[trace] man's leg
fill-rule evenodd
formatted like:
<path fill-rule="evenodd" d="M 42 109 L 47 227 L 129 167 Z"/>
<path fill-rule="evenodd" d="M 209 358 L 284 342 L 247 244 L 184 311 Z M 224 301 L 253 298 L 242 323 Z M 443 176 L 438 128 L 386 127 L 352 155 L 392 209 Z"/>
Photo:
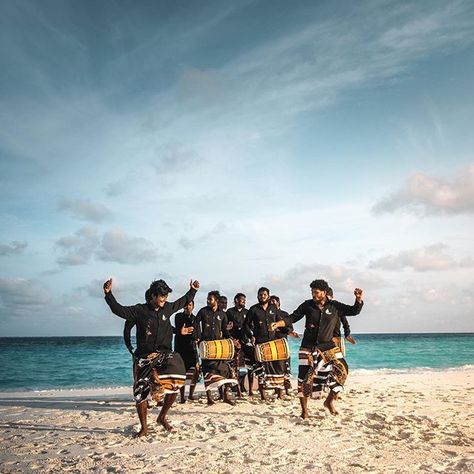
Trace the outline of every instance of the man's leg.
<path fill-rule="evenodd" d="M 224 402 L 230 404 L 231 406 L 235 406 L 236 402 L 235 401 L 229 394 L 229 384 L 225 384 L 223 387 L 223 395 L 224 393 L 223 400 Z"/>
<path fill-rule="evenodd" d="M 254 375 L 252 370 L 250 369 L 249 368 L 248 374 L 249 392 L 249 396 L 253 396 L 254 395 L 253 390 Z"/>
<path fill-rule="evenodd" d="M 214 404 L 216 404 L 215 403 L 212 397 L 211 392 L 210 390 L 206 390 L 207 401 L 207 405 L 210 406 Z"/>
<path fill-rule="evenodd" d="M 191 400 L 195 400 L 194 393 L 198 377 L 199 377 L 199 371 L 197 367 L 193 369 L 194 370 L 190 385 L 189 393 L 189 397 L 187 397 Z"/>
<path fill-rule="evenodd" d="M 172 427 L 171 426 L 168 422 L 166 418 L 166 416 L 170 408 L 176 399 L 177 395 L 178 394 L 174 393 L 172 394 L 166 394 L 164 398 L 164 403 L 159 415 L 158 414 L 157 422 L 163 426 L 167 431 L 172 431 Z"/>
<path fill-rule="evenodd" d="M 325 401 L 324 400 L 324 405 L 329 411 L 332 415 L 336 415 L 339 413 L 338 412 L 335 407 L 335 402 L 337 399 L 338 395 L 332 390 L 330 390 L 330 391 Z"/>
<path fill-rule="evenodd" d="M 185 386 L 182 386 L 180 389 L 180 403 L 183 404 L 184 404 L 186 400 L 185 395 Z"/>
<path fill-rule="evenodd" d="M 307 419 L 309 415 L 308 414 L 307 404 L 308 402 L 308 397 L 304 396 L 301 396 L 299 397 L 302 411 L 301 416 L 302 419 Z"/>
<path fill-rule="evenodd" d="M 137 413 L 141 424 L 141 429 L 137 434 L 136 436 L 139 437 L 145 436 L 148 434 L 147 427 L 147 412 L 148 404 L 146 400 L 136 404 Z"/>

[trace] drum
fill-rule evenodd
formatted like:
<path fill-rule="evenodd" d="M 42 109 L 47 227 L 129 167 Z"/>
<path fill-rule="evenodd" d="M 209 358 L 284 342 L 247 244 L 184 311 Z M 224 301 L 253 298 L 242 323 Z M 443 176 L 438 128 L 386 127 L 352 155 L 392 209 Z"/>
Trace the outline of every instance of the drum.
<path fill-rule="evenodd" d="M 232 339 L 220 339 L 222 340 L 201 341 L 199 345 L 199 354 L 201 359 L 210 360 L 230 360 L 234 358 L 235 353 L 235 349 L 234 344 Z"/>
<path fill-rule="evenodd" d="M 258 362 L 268 362 L 288 359 L 290 357 L 290 353 L 288 343 L 285 338 L 282 338 L 255 345 L 255 357 Z"/>

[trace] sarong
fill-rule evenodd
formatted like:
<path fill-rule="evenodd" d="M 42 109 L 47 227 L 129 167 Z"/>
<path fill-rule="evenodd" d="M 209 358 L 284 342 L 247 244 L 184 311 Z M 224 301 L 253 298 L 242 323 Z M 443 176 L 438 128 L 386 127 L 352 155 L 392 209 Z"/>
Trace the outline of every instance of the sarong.
<path fill-rule="evenodd" d="M 234 385 L 238 384 L 236 374 L 232 366 L 232 361 L 212 360 L 204 359 L 201 366 L 204 379 L 205 391 L 217 389 L 224 384 L 229 384 Z"/>
<path fill-rule="evenodd" d="M 325 351 L 316 350 L 314 353 L 309 349 L 300 347 L 299 356 L 298 395 L 314 398 L 320 398 L 326 388 L 334 393 L 338 393 L 342 391 L 348 375 L 348 366 L 339 347 L 335 347 Z"/>
<path fill-rule="evenodd" d="M 163 351 L 151 353 L 146 358 L 138 358 L 134 363 L 135 381 L 133 389 L 134 396 L 134 400 L 138 403 L 149 401 L 161 402 L 164 396 L 168 394 L 178 393 L 180 388 L 185 384 L 186 372 L 183 361 L 180 355 L 176 353 Z"/>
<path fill-rule="evenodd" d="M 278 388 L 285 389 L 285 376 L 287 369 L 286 364 L 287 364 L 286 360 L 279 360 L 281 361 L 263 362 L 256 362 L 254 366 L 253 373 L 258 379 L 259 385 L 265 389 L 274 389 Z"/>
<path fill-rule="evenodd" d="M 196 367 L 198 361 L 196 351 L 191 347 L 187 347 L 183 348 L 179 347 L 180 348 L 176 347 L 176 352 L 182 357 L 186 371 L 186 384 L 190 384 L 193 378 L 195 373 Z"/>

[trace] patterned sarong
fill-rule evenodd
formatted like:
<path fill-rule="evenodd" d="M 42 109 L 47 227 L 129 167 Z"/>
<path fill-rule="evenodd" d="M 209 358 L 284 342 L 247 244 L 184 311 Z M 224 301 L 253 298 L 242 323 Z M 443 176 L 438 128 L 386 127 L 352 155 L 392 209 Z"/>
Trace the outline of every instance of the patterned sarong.
<path fill-rule="evenodd" d="M 134 400 L 138 403 L 146 401 L 154 401 L 158 404 L 163 399 L 164 395 L 169 394 L 177 393 L 182 386 L 184 386 L 186 376 L 186 372 L 182 358 L 179 354 L 171 352 L 154 352 L 143 358 L 139 358 L 135 361 L 134 368 L 134 377 L 135 381 L 133 389 L 134 395 Z"/>
<path fill-rule="evenodd" d="M 335 347 L 325 351 L 316 350 L 314 353 L 310 349 L 304 348 L 300 348 L 299 355 L 298 395 L 314 398 L 320 398 L 326 387 L 335 393 L 338 393 L 342 391 L 348 375 L 348 366 L 339 347 Z"/>
<path fill-rule="evenodd" d="M 254 366 L 253 373 L 258 379 L 259 385 L 265 389 L 274 389 L 278 388 L 285 389 L 285 377 L 287 370 L 287 360 L 279 360 L 281 361 L 263 362 L 256 362 Z"/>
<path fill-rule="evenodd" d="M 202 359 L 202 371 L 204 379 L 205 391 L 217 389 L 224 384 L 229 384 L 234 385 L 238 384 L 237 376 L 232 366 L 232 361 Z"/>

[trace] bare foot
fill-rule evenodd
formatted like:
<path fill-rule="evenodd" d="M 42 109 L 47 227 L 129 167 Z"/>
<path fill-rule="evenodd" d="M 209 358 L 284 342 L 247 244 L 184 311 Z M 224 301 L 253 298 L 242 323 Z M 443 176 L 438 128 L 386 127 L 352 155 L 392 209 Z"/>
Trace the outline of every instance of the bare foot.
<path fill-rule="evenodd" d="M 148 431 L 142 428 L 139 432 L 135 434 L 135 438 L 138 438 L 143 437 L 148 435 Z"/>
<path fill-rule="evenodd" d="M 208 399 L 207 401 L 207 405 L 210 406 L 214 405 L 215 403 L 216 402 L 212 399 Z"/>
<path fill-rule="evenodd" d="M 328 396 L 328 397 L 324 402 L 325 409 L 326 407 L 332 415 L 337 415 L 338 413 L 334 405 L 334 400 Z"/>
<path fill-rule="evenodd" d="M 188 396 L 188 399 L 192 401 L 193 401 L 197 400 L 196 396 L 193 395 L 191 396 L 192 395 Z"/>
<path fill-rule="evenodd" d="M 307 411 L 302 411 L 301 417 L 303 420 L 308 419 L 309 416 Z"/>
<path fill-rule="evenodd" d="M 185 398 L 181 398 L 180 400 L 180 404 L 184 404 L 186 401 L 186 399 Z"/>
<path fill-rule="evenodd" d="M 233 398 L 229 397 L 225 397 L 223 401 L 228 404 L 232 406 L 235 406 L 236 404 L 235 400 Z"/>
<path fill-rule="evenodd" d="M 158 416 L 157 421 L 157 423 L 162 425 L 168 432 L 171 432 L 173 429 L 171 425 L 168 422 L 166 418 Z"/>

